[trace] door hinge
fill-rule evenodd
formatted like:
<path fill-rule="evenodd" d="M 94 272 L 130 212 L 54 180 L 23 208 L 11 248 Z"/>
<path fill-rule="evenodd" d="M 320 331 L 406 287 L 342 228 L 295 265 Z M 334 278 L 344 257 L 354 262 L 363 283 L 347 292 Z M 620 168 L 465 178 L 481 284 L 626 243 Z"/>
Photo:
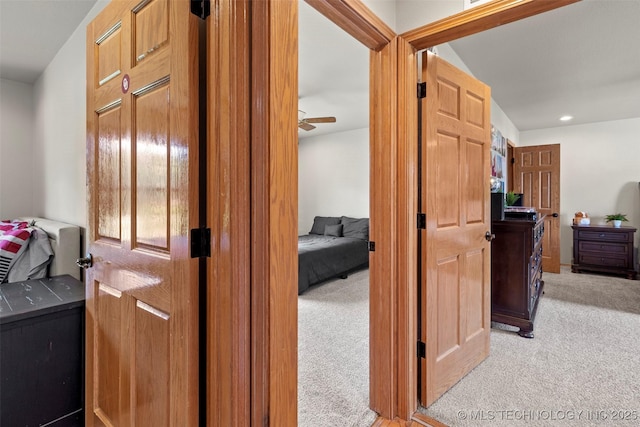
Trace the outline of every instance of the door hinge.
<path fill-rule="evenodd" d="M 515 164 L 516 160 L 515 157 L 512 157 L 511 160 L 511 164 Z"/>
<path fill-rule="evenodd" d="M 211 228 L 200 227 L 202 228 L 192 229 L 191 232 L 191 258 L 210 257 L 211 255 Z"/>
<path fill-rule="evenodd" d="M 420 358 L 426 358 L 426 345 L 424 342 L 420 341 L 418 341 L 417 344 L 417 356 Z"/>
<path fill-rule="evenodd" d="M 368 241 L 368 250 L 371 252 L 375 251 L 375 242 L 373 241 Z"/>
<path fill-rule="evenodd" d="M 422 82 L 417 84 L 417 97 L 420 99 L 425 98 L 426 96 L 427 91 L 426 82 Z"/>
<path fill-rule="evenodd" d="M 206 19 L 210 14 L 210 0 L 191 0 L 191 12 L 202 19 Z"/>
<path fill-rule="evenodd" d="M 426 214 L 422 213 L 418 213 L 417 216 L 417 228 L 420 229 L 426 229 Z"/>

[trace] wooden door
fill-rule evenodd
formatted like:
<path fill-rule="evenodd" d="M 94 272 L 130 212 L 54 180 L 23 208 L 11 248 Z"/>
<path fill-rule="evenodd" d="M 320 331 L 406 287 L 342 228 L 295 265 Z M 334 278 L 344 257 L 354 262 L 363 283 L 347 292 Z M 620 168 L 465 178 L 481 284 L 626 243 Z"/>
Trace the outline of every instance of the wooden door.
<path fill-rule="evenodd" d="M 560 273 L 560 222 L 558 214 L 560 210 L 560 144 L 522 147 L 516 147 L 514 151 L 514 191 L 523 194 L 523 206 L 530 206 L 535 207 L 540 215 L 545 215 L 542 262 L 543 271 Z"/>
<path fill-rule="evenodd" d="M 88 250 L 93 256 L 93 267 L 87 270 L 86 281 L 87 310 L 86 325 L 86 426 L 198 426 L 198 260 L 189 258 L 189 230 L 198 226 L 198 48 L 197 18 L 189 12 L 189 1 L 161 0 L 138 1 L 112 1 L 87 27 L 87 130 Z"/>
<path fill-rule="evenodd" d="M 426 213 L 426 227 L 421 236 L 421 341 L 425 343 L 425 357 L 421 359 L 421 404 L 427 407 L 488 356 L 490 325 L 490 243 L 484 236 L 490 229 L 490 88 L 430 53 L 425 53 L 422 59 L 422 81 L 426 83 L 427 97 L 422 103 L 422 143 L 421 156 L 423 168 L 421 181 L 422 211 Z"/>

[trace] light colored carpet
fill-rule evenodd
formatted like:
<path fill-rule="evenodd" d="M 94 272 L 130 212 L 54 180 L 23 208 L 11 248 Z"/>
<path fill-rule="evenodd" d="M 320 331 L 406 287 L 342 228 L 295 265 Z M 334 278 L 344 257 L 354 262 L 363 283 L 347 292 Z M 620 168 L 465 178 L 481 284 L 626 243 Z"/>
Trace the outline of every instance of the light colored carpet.
<path fill-rule="evenodd" d="M 421 408 L 422 412 L 451 426 L 505 426 L 526 425 L 537 426 L 640 425 L 640 289 L 640 282 L 600 275 L 573 274 L 568 267 L 563 267 L 560 274 L 544 273 L 545 286 L 534 328 L 535 339 L 521 338 L 514 331 L 518 329 L 494 324 L 491 334 L 491 353 L 489 357 L 427 409 Z"/>
<path fill-rule="evenodd" d="M 542 297 L 532 339 L 519 337 L 514 328 L 494 323 L 491 334 L 491 355 L 437 401 L 422 412 L 451 426 L 539 426 L 640 425 L 640 282 L 607 276 L 571 273 L 568 267 L 563 267 L 561 274 L 544 273 L 545 293 Z M 299 425 L 304 427 L 371 426 L 376 416 L 368 407 L 368 270 L 354 274 L 346 280 L 337 280 L 311 289 L 299 297 Z"/>
<path fill-rule="evenodd" d="M 369 396 L 369 270 L 364 270 L 355 273 L 345 280 L 338 279 L 312 288 L 298 297 L 298 379 L 298 425 L 305 427 L 333 427 L 337 426 L 368 427 L 376 420 L 376 414 L 368 408 Z"/>

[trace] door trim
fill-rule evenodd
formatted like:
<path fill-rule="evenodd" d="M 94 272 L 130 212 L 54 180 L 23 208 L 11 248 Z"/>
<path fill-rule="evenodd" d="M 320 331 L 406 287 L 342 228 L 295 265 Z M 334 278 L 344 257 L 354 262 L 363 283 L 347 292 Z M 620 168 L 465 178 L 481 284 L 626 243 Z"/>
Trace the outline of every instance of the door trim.
<path fill-rule="evenodd" d="M 398 417 L 408 420 L 417 409 L 417 359 L 415 350 L 417 317 L 416 313 L 417 231 L 415 224 L 417 209 L 417 182 L 415 167 L 417 163 L 417 102 L 415 96 L 415 85 L 418 79 L 416 56 L 418 50 L 551 10 L 579 0 L 562 0 L 555 2 L 543 2 L 531 0 L 500 0 L 460 13 L 393 38 L 386 47 L 368 43 L 366 37 L 359 37 L 354 29 L 369 28 L 375 24 L 372 13 L 363 5 L 358 9 L 361 14 L 353 13 L 353 5 L 362 4 L 356 0 L 306 0 L 310 5 L 371 49 L 370 92 L 370 123 L 371 170 L 386 170 L 376 163 L 385 146 L 393 149 L 385 159 L 392 169 L 395 180 L 371 177 L 370 186 L 371 227 L 372 239 L 394 249 L 384 253 L 376 250 L 376 257 L 371 259 L 370 304 L 370 407 L 384 417 L 390 419 Z M 386 74 L 394 80 L 375 78 Z M 391 193 L 396 195 L 394 200 L 386 199 Z M 384 277 L 378 277 L 378 267 Z M 385 32 L 384 27 L 373 31 Z M 338 2 L 342 7 L 330 6 Z M 386 117 L 381 122 L 375 117 Z M 390 209 L 389 202 L 396 203 Z"/>
<path fill-rule="evenodd" d="M 209 272 L 207 287 L 235 285 L 237 277 L 250 288 L 222 295 L 216 302 L 209 299 L 212 308 L 227 310 L 221 316 L 230 323 L 239 315 L 242 323 L 219 337 L 216 350 L 208 343 L 208 367 L 217 362 L 219 349 L 244 349 L 235 365 L 244 369 L 229 376 L 228 382 L 219 387 L 208 381 L 209 426 L 224 403 L 223 393 L 238 395 L 244 406 L 227 425 L 241 425 L 248 410 L 252 424 L 295 425 L 297 417 L 297 283 L 294 263 L 281 260 L 294 259 L 297 249 L 293 243 L 297 221 L 297 146 L 295 142 L 297 99 L 297 2 L 241 2 L 234 10 L 219 16 L 216 24 L 250 35 L 247 40 L 239 40 L 235 48 L 247 49 L 252 60 L 249 82 L 230 73 L 223 73 L 217 85 L 226 86 L 244 102 L 240 109 L 253 107 L 249 121 L 236 128 L 235 141 L 251 140 L 251 152 L 247 152 L 247 144 L 229 144 L 230 155 L 219 158 L 219 167 L 249 165 L 249 170 L 238 169 L 230 176 L 251 182 L 251 210 L 242 202 L 232 203 L 230 193 L 208 199 L 209 209 L 216 209 L 230 202 L 229 218 L 240 215 L 239 222 L 251 220 L 251 234 L 231 233 L 227 243 L 236 254 L 249 253 L 250 273 L 235 264 L 233 255 L 219 260 L 215 270 L 233 272 L 221 278 Z M 381 369 L 371 372 L 371 407 L 384 417 L 410 419 L 417 408 L 417 360 L 415 350 L 416 324 L 416 292 L 415 288 L 417 233 L 415 228 L 417 140 L 415 85 L 418 74 L 415 55 L 418 49 L 437 44 L 572 3 L 578 0 L 539 1 L 529 0 L 498 0 L 417 29 L 398 37 L 359 0 L 306 0 L 309 4 L 371 49 L 371 110 L 372 124 L 370 140 L 372 164 L 383 164 L 382 174 L 371 182 L 371 234 L 384 250 L 376 250 L 371 285 L 371 365 Z M 232 313 L 232 307 L 251 308 L 249 328 L 243 315 Z M 251 81 L 263 83 L 252 87 L 254 94 L 243 91 Z M 214 110 L 212 116 L 228 120 L 223 110 Z M 224 58 L 220 56 L 209 63 L 222 66 Z M 238 66 L 247 58 L 238 55 L 234 60 Z M 247 369 L 247 345 L 251 356 Z M 228 7 L 231 0 L 220 0 Z M 390 155 L 383 162 L 382 153 Z"/>

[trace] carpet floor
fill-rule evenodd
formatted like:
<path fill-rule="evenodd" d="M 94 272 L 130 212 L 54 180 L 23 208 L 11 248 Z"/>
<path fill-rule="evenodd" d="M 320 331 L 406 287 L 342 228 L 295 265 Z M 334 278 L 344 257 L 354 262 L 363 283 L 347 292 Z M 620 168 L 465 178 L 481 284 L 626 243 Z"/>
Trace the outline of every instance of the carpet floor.
<path fill-rule="evenodd" d="M 369 396 L 369 270 L 363 270 L 353 274 L 344 280 L 339 279 L 313 287 L 298 297 L 298 425 L 305 427 L 333 427 L 337 426 L 368 427 L 376 420 L 376 414 L 368 408 Z"/>
<path fill-rule="evenodd" d="M 607 276 L 571 273 L 568 267 L 563 267 L 560 274 L 544 273 L 545 293 L 541 298 L 534 330 L 535 339 L 527 339 L 516 335 L 517 328 L 494 323 L 491 328 L 491 355 L 428 408 L 419 408 L 421 412 L 451 426 L 563 426 L 640 425 L 640 282 Z M 369 426 L 375 421 L 376 414 L 368 408 L 369 341 L 368 300 L 368 269 L 354 274 L 345 280 L 336 280 L 311 289 L 299 297 L 299 361 L 298 420 L 302 427 Z"/>

